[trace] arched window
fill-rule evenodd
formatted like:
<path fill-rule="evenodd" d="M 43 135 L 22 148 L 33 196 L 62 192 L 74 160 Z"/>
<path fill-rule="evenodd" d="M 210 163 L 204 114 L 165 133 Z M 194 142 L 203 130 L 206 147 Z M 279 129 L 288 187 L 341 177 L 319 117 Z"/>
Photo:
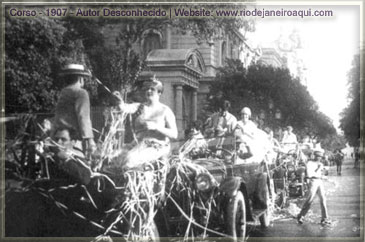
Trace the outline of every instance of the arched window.
<path fill-rule="evenodd" d="M 161 35 L 153 31 L 151 31 L 149 32 L 144 34 L 144 37 L 142 43 L 143 53 L 146 57 L 151 50 L 157 49 L 161 49 L 162 48 L 162 44 Z"/>

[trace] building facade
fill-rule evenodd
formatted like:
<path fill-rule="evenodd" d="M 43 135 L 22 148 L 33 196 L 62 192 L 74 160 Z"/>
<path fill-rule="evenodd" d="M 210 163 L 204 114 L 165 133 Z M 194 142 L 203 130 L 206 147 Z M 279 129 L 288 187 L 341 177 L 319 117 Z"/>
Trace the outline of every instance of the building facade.
<path fill-rule="evenodd" d="M 262 54 L 259 60 L 258 61 L 259 64 L 271 66 L 278 68 L 285 67 L 285 61 L 276 50 L 277 49 L 271 48 L 261 48 Z"/>
<path fill-rule="evenodd" d="M 142 56 L 146 58 L 147 67 L 146 72 L 154 75 L 164 83 L 164 93 L 162 94 L 161 101 L 169 106 L 175 112 L 179 133 L 179 138 L 184 138 L 184 130 L 188 127 L 190 123 L 198 119 L 200 114 L 205 106 L 210 84 L 214 79 L 218 68 L 224 66 L 226 58 L 239 59 L 247 66 L 258 59 L 260 52 L 252 48 L 247 44 L 243 35 L 236 31 L 226 34 L 222 39 L 199 43 L 196 38 L 189 33 L 183 34 L 177 29 L 171 27 L 167 27 L 160 31 L 153 29 L 148 29 L 144 31 L 141 37 L 141 41 L 133 46 L 134 50 Z M 110 31 L 110 25 L 109 30 L 104 33 L 111 44 L 116 37 L 117 31 Z M 114 25 L 112 29 L 118 30 L 118 25 Z M 141 80 L 145 75 L 147 73 L 141 73 Z"/>

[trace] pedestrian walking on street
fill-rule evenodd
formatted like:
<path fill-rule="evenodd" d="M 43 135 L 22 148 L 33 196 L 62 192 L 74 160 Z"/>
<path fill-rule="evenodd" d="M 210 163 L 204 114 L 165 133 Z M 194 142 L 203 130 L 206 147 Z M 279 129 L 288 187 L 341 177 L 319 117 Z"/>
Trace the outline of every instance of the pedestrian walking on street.
<path fill-rule="evenodd" d="M 335 160 L 337 168 L 337 175 L 339 175 L 340 176 L 342 172 L 342 165 L 344 157 L 344 155 L 340 149 L 338 149 L 335 153 Z"/>
<path fill-rule="evenodd" d="M 328 218 L 328 213 L 326 203 L 326 199 L 324 187 L 322 179 L 322 171 L 324 168 L 322 163 L 320 162 L 324 155 L 323 151 L 314 151 L 314 160 L 309 160 L 306 165 L 306 170 L 307 178 L 309 181 L 309 187 L 308 196 L 300 212 L 297 217 L 298 224 L 303 224 L 303 219 L 309 210 L 314 200 L 316 195 L 318 195 L 320 200 L 321 210 L 321 217 L 322 215 L 321 224 L 323 225 L 327 225 L 331 224 Z"/>

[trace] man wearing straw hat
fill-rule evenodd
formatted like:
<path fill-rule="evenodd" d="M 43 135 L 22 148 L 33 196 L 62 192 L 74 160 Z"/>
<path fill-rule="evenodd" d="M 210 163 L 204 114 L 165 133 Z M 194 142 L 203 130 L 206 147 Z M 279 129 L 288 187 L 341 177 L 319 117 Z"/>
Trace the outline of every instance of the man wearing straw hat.
<path fill-rule="evenodd" d="M 74 128 L 77 133 L 77 139 L 82 142 L 83 151 L 86 153 L 86 157 L 89 157 L 96 149 L 96 143 L 95 145 L 90 116 L 90 102 L 88 92 L 83 88 L 87 77 L 91 77 L 91 72 L 82 65 L 76 64 L 69 64 L 64 67 L 61 72 L 60 75 L 66 85 L 62 90 L 55 110 L 54 131 L 61 127 Z"/>

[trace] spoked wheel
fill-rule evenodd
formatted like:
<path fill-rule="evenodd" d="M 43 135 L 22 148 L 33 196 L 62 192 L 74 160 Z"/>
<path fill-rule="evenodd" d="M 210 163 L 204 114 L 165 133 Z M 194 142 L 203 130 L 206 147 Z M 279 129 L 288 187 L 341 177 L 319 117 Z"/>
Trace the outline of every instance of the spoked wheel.
<path fill-rule="evenodd" d="M 245 201 L 243 195 L 241 191 L 238 191 L 237 193 L 230 201 L 227 208 L 227 217 L 226 221 L 227 225 L 227 231 L 228 235 L 230 235 L 233 241 L 245 241 L 246 229 L 246 212 Z"/>
<path fill-rule="evenodd" d="M 266 195 L 266 202 L 267 208 L 265 212 L 259 217 L 260 223 L 262 228 L 266 228 L 270 225 L 271 219 L 271 215 L 272 203 L 270 197 L 269 191 L 267 188 Z"/>

